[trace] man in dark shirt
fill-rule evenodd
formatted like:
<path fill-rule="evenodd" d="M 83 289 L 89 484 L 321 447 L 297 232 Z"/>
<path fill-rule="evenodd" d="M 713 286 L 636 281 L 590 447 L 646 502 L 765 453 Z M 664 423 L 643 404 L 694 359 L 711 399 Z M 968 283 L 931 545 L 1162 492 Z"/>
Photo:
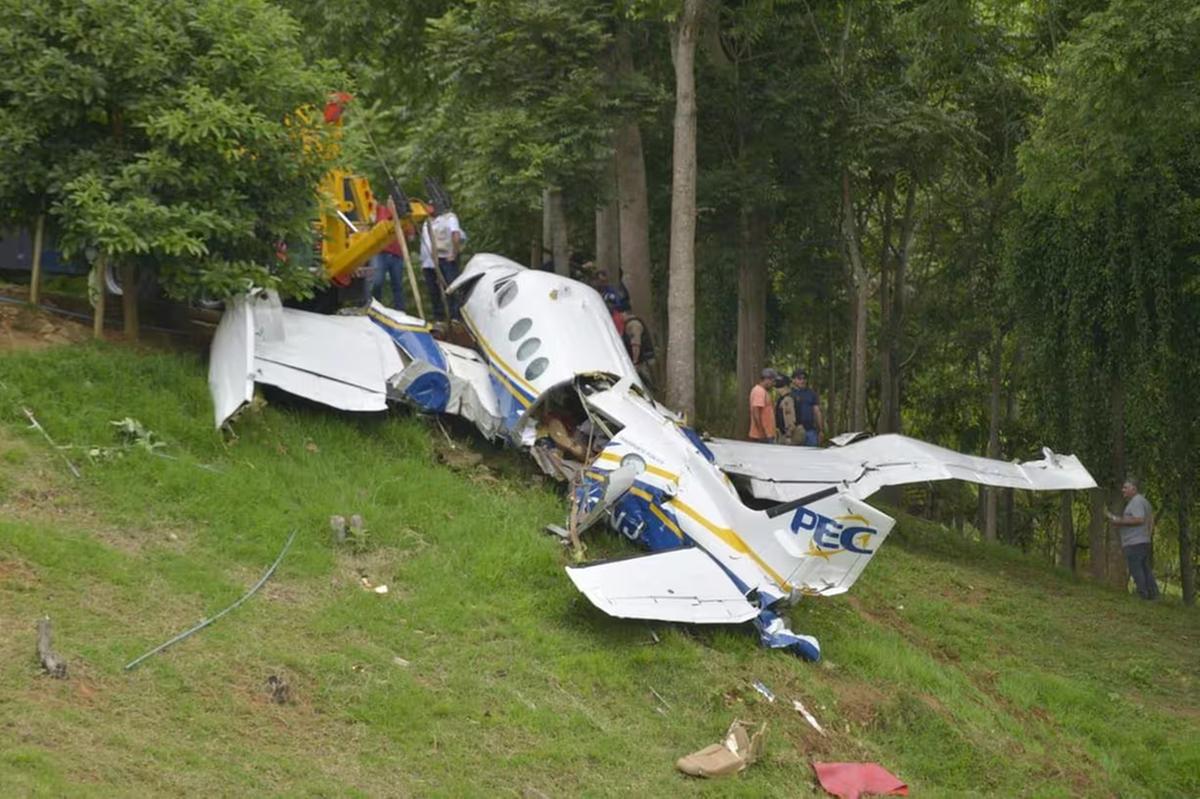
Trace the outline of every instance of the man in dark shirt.
<path fill-rule="evenodd" d="M 807 385 L 807 373 L 802 369 L 796 369 L 792 375 L 792 384 L 789 391 L 779 400 L 776 407 L 777 423 L 784 442 L 804 446 L 819 446 L 823 441 L 823 419 L 817 393 Z"/>

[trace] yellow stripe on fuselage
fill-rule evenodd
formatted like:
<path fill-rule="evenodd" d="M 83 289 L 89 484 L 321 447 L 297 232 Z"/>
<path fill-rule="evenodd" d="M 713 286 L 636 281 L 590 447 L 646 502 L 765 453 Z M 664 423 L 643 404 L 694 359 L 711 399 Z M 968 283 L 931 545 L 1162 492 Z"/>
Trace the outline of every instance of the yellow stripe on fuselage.
<path fill-rule="evenodd" d="M 531 401 L 526 398 L 523 393 L 516 389 L 511 383 L 503 371 L 490 364 L 489 368 L 494 376 L 523 407 L 527 408 L 531 407 Z"/>
<path fill-rule="evenodd" d="M 530 393 L 536 397 L 540 392 L 531 384 L 522 378 L 519 373 L 504 361 L 494 350 L 480 333 L 477 326 L 470 320 L 469 315 L 463 310 L 462 315 L 463 321 L 466 323 L 475 339 L 490 357 L 492 361 L 508 373 L 510 380 L 523 386 L 528 389 Z M 531 403 L 526 403 L 527 408 Z"/>
<path fill-rule="evenodd" d="M 423 326 L 410 325 L 398 322 L 377 311 L 368 308 L 368 316 L 388 327 L 399 330 L 420 333 L 428 333 L 433 329 L 427 324 Z"/>
<path fill-rule="evenodd" d="M 746 554 L 785 591 L 791 591 L 791 585 L 756 553 L 749 546 L 736 532 L 729 528 L 718 527 L 689 506 L 678 499 L 670 499 L 671 503 L 695 521 L 699 523 L 739 553 Z"/>
<path fill-rule="evenodd" d="M 684 536 L 682 532 L 674 522 L 666 516 L 658 506 L 652 502 L 648 505 L 651 511 L 671 532 L 675 534 L 680 541 L 684 541 Z"/>
<path fill-rule="evenodd" d="M 673 482 L 678 482 L 679 478 L 678 475 L 661 468 L 647 464 L 645 470 L 649 473 Z M 617 454 L 605 451 L 596 456 L 600 459 L 617 462 L 621 462 L 621 456 Z"/>

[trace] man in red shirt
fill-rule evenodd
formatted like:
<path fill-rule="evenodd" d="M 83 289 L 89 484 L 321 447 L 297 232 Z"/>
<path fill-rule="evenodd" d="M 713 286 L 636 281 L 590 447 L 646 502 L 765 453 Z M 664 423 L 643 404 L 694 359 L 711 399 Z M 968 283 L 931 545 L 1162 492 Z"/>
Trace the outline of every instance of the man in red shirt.
<path fill-rule="evenodd" d="M 750 428 L 748 436 L 752 442 L 765 443 L 774 443 L 776 435 L 776 427 L 774 405 L 769 394 L 769 389 L 777 383 L 778 373 L 773 369 L 767 368 L 762 371 L 760 379 L 752 389 L 749 396 L 750 410 Z"/>
<path fill-rule="evenodd" d="M 401 247 L 394 239 L 381 253 L 374 257 L 372 283 L 369 293 L 376 299 L 382 301 L 384 283 L 390 277 L 392 288 L 392 307 L 398 311 L 405 311 L 404 290 L 405 268 Z M 376 205 L 376 223 L 393 218 L 391 211 L 384 202 Z"/>

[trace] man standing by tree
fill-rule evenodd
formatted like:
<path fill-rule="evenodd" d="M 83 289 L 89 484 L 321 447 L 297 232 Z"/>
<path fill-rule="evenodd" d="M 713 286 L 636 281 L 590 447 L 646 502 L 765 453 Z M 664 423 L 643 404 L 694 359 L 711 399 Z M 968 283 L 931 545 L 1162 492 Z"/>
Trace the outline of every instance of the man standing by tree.
<path fill-rule="evenodd" d="M 765 443 L 773 443 L 776 435 L 776 424 L 774 407 L 769 394 L 769 389 L 774 386 L 779 376 L 773 368 L 764 368 L 759 380 L 751 390 L 749 397 L 750 411 L 750 427 L 748 437 L 752 442 Z"/>
<path fill-rule="evenodd" d="M 778 425 L 782 438 L 782 443 L 805 446 L 819 446 L 823 441 L 823 419 L 817 393 L 807 385 L 807 372 L 803 369 L 796 369 L 792 375 L 792 381 L 789 391 L 778 400 L 776 407 Z"/>
<path fill-rule="evenodd" d="M 1120 529 L 1121 545 L 1127 561 L 1129 571 L 1134 580 L 1138 595 L 1147 600 L 1156 600 L 1159 596 L 1159 590 L 1151 569 L 1153 513 L 1150 504 L 1140 492 L 1137 481 L 1130 476 L 1122 485 L 1122 494 L 1128 500 L 1121 517 L 1108 512 L 1109 522 Z"/>

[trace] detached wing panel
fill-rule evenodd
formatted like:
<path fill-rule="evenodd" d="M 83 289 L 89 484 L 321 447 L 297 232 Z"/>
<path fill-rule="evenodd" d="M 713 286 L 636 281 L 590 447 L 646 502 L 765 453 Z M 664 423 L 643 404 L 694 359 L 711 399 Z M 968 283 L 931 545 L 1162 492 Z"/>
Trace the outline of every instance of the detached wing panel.
<path fill-rule="evenodd" d="M 236 297 L 227 302 L 225 311 L 216 330 L 211 347 L 208 381 L 213 402 L 215 426 L 219 428 L 240 408 L 252 399 L 254 387 L 254 344 L 255 334 L 252 314 L 246 297 Z"/>
<path fill-rule="evenodd" d="M 214 420 L 220 427 L 236 410 L 251 399 L 255 382 L 273 385 L 295 395 L 348 411 L 379 411 L 387 408 L 387 381 L 404 368 L 399 353 L 388 334 L 364 316 L 327 316 L 283 307 L 274 292 L 260 292 L 229 300 L 213 341 L 208 379 L 214 403 Z"/>
<path fill-rule="evenodd" d="M 689 623 L 740 623 L 754 618 L 760 611 L 749 603 L 727 574 L 700 548 L 685 548 L 622 560 L 566 568 L 568 575 L 580 591 L 596 606 L 612 616 Z"/>
<path fill-rule="evenodd" d="M 940 480 L 957 479 L 986 485 L 1034 490 L 1087 489 L 1097 484 L 1076 456 L 1055 454 L 1045 449 L 1043 460 L 1014 463 L 963 454 L 936 445 L 899 435 L 882 435 L 838 448 L 824 449 L 759 445 L 719 440 L 710 445 L 720 467 L 730 474 L 748 478 L 752 494 L 758 498 L 783 502 L 804 496 L 827 486 L 836 485 L 857 498 L 864 499 L 886 486 Z"/>

